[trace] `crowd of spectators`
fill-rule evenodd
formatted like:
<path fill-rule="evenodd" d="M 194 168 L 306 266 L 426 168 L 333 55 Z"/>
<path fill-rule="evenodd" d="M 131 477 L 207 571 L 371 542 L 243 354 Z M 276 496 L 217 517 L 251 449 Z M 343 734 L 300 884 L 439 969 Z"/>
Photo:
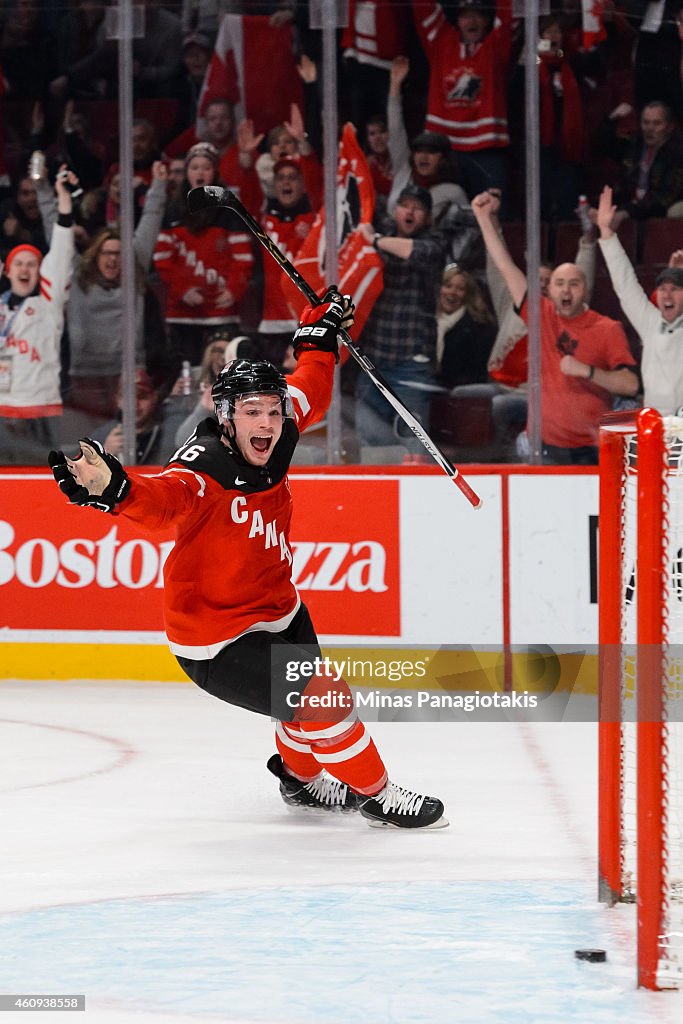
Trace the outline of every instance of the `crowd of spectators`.
<path fill-rule="evenodd" d="M 144 463 L 163 462 L 203 416 L 211 415 L 210 384 L 224 361 L 241 354 L 292 369 L 291 334 L 299 314 L 277 268 L 233 215 L 188 211 L 186 191 L 199 185 L 229 185 L 291 261 L 305 243 L 323 201 L 320 32 L 308 27 L 308 2 L 293 0 L 143 0 L 144 26 L 133 42 L 134 251 L 121 251 L 117 102 L 117 46 L 107 0 L 11 0 L 0 12 L 0 258 L 5 265 L 0 297 L 0 464 L 43 462 L 45 449 L 90 433 L 121 453 L 122 261 L 133 260 L 135 277 L 137 458 Z M 524 25 L 511 1 L 350 0 L 349 26 L 339 34 L 339 118 L 354 123 L 377 195 L 374 218 L 360 226 L 367 252 L 381 258 L 385 284 L 356 340 L 405 404 L 456 459 L 516 460 L 526 456 L 527 376 L 525 237 Z M 589 34 L 578 0 L 551 0 L 537 27 L 541 151 L 542 435 L 545 462 L 595 463 L 598 421 L 603 412 L 646 402 L 671 415 L 683 407 L 683 0 L 608 0 Z M 344 443 L 347 461 L 421 460 L 424 450 L 353 361 L 342 367 Z"/>

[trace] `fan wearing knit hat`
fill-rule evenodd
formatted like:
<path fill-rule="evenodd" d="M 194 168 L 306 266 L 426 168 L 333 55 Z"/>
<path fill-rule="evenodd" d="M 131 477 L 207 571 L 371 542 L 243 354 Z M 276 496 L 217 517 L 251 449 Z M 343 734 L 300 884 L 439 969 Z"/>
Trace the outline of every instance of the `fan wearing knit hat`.
<path fill-rule="evenodd" d="M 213 211 L 189 212 L 186 200 L 187 192 L 197 187 L 221 184 L 218 171 L 220 154 L 211 143 L 198 142 L 189 149 L 185 158 L 185 178 L 168 225 L 160 234 L 154 252 L 154 267 L 167 287 L 166 320 L 173 349 L 192 365 L 198 365 L 210 332 L 218 327 L 239 321 L 237 306 L 249 283 L 254 260 L 250 237 L 239 224 L 227 221 L 218 222 Z"/>
<path fill-rule="evenodd" d="M 210 176 L 214 182 L 218 179 L 218 168 L 220 156 L 215 146 L 208 142 L 198 142 L 189 149 L 185 157 L 185 171 L 187 176 L 190 164 L 199 184 L 209 184 L 208 176 L 206 181 L 200 180 L 206 175 Z"/>
<path fill-rule="evenodd" d="M 18 245 L 11 249 L 6 258 L 4 269 L 5 276 L 9 276 L 9 272 L 13 262 L 16 257 L 24 257 L 18 261 L 24 266 L 33 267 L 35 259 L 35 270 L 37 271 L 43 258 L 43 254 L 36 246 L 26 243 Z M 25 296 L 31 293 L 37 286 L 37 272 L 35 278 L 32 282 L 30 291 L 25 291 L 25 273 L 23 282 L 18 276 L 16 282 L 17 288 L 13 286 L 12 291 L 17 294 Z M 29 258 L 33 256 L 33 260 Z"/>
<path fill-rule="evenodd" d="M 71 195 L 65 184 L 75 184 L 77 180 L 70 171 L 66 180 L 58 179 L 55 186 L 58 214 L 49 251 L 45 257 L 35 246 L 26 243 L 15 246 L 7 255 L 4 272 L 10 286 L 0 297 L 0 464 L 30 464 L 43 461 L 46 449 L 55 441 L 54 422 L 63 410 L 60 389 L 60 342 L 64 321 L 64 310 L 73 268 L 74 246 Z"/>

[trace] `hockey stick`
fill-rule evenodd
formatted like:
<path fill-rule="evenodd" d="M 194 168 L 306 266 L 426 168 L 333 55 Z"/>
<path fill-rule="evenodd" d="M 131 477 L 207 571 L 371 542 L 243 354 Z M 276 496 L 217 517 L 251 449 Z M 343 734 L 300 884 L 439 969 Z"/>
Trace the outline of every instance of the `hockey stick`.
<path fill-rule="evenodd" d="M 247 210 L 231 190 L 217 186 L 201 186 L 191 190 L 187 195 L 188 207 L 191 212 L 220 207 L 233 211 L 243 222 L 280 266 L 285 273 L 312 306 L 320 306 L 321 300 L 311 286 Z M 345 331 L 340 331 L 338 336 L 355 360 L 368 375 L 396 412 L 475 509 L 482 507 L 482 500 L 426 432 L 420 423 L 401 402 L 373 364 L 356 346 Z"/>

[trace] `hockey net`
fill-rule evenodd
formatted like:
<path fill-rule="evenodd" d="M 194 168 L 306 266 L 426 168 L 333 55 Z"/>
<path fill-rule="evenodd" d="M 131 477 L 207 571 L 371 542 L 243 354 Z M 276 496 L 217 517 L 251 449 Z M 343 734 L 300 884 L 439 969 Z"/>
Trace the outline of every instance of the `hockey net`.
<path fill-rule="evenodd" d="M 599 673 L 599 896 L 604 902 L 638 902 L 638 984 L 648 988 L 683 988 L 683 418 L 664 418 L 649 408 L 636 414 L 606 416 L 600 431 Z"/>

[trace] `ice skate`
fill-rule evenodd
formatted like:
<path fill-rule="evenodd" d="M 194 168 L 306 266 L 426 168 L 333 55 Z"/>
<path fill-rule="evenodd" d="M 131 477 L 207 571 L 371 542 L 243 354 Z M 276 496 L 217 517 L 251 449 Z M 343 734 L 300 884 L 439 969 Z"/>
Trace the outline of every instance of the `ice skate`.
<path fill-rule="evenodd" d="M 358 810 L 358 797 L 347 785 L 339 781 L 323 770 L 319 776 L 306 784 L 288 773 L 279 754 L 273 754 L 267 763 L 267 769 L 280 780 L 280 791 L 283 801 L 289 806 L 311 810 L 317 810 L 345 812 Z"/>
<path fill-rule="evenodd" d="M 385 787 L 377 794 L 371 797 L 358 795 L 359 810 L 372 827 L 384 827 L 422 829 L 439 829 L 449 826 L 449 821 L 443 817 L 444 805 L 439 799 L 414 792 L 388 781 Z"/>

